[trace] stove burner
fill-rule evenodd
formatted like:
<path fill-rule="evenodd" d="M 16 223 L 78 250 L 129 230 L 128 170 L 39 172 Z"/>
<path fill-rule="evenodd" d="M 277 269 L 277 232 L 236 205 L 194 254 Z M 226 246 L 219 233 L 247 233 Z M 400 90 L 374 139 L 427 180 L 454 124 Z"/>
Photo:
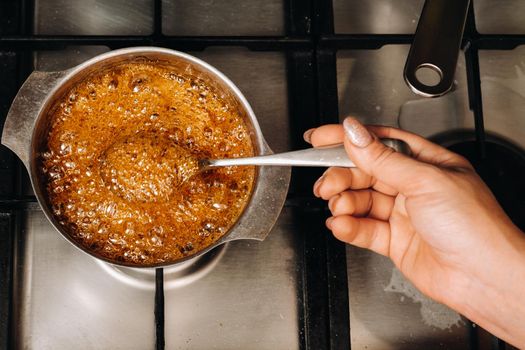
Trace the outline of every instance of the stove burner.
<path fill-rule="evenodd" d="M 198 280 L 206 275 L 213 270 L 226 251 L 227 243 L 219 246 L 205 254 L 164 269 L 164 289 L 166 290 L 178 288 L 186 286 Z M 100 266 L 109 274 L 121 282 L 136 288 L 150 290 L 155 290 L 155 282 L 156 274 L 154 268 L 142 269 L 112 265 L 102 261 L 97 260 Z"/>
<path fill-rule="evenodd" d="M 512 220 L 521 230 L 525 230 L 525 151 L 512 143 L 498 136 L 488 133 L 486 135 L 486 157 L 482 159 L 479 154 L 474 133 L 466 131 L 464 132 L 448 132 L 433 139 L 434 141 L 467 158 L 472 164 L 480 176 L 487 184 L 507 214 Z"/>

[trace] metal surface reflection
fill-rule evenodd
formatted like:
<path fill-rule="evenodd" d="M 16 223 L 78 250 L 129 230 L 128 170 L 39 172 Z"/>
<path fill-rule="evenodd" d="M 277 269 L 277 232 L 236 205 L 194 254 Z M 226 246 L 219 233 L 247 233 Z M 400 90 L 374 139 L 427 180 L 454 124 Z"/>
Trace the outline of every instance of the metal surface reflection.
<path fill-rule="evenodd" d="M 424 2 L 424 0 L 405 0 L 401 1 L 381 0 L 351 1 L 352 0 L 333 0 L 335 33 L 341 33 L 394 34 L 402 34 L 415 32 Z"/>
<path fill-rule="evenodd" d="M 525 30 L 525 22 L 523 19 L 523 13 L 525 13 L 525 2 L 521 0 L 500 0 L 496 1 L 492 0 L 473 0 L 477 28 L 480 33 L 487 34 L 522 34 Z"/>
<path fill-rule="evenodd" d="M 126 284 L 120 283 L 104 271 L 96 261 L 73 247 L 56 232 L 39 209 L 36 207 L 24 213 L 23 227 L 18 238 L 18 247 L 16 279 L 14 306 L 17 311 L 15 315 L 18 333 L 16 337 L 15 347 L 22 349 L 40 349 L 44 348 L 63 349 L 78 348 L 80 343 L 85 348 L 116 348 L 124 346 L 130 349 L 140 349 L 151 348 L 155 345 L 154 328 L 154 291 L 130 287 Z"/>
<path fill-rule="evenodd" d="M 104 35 L 147 35 L 153 31 L 153 1 L 147 0 L 135 0 L 131 1 L 121 0 L 106 1 L 86 0 L 35 0 L 35 34 Z"/>
<path fill-rule="evenodd" d="M 184 0 L 163 0 L 163 33 L 169 35 L 208 36 L 231 35 L 249 35 L 262 36 L 281 35 L 285 34 L 284 22 L 285 0 L 268 0 L 264 1 L 254 0 L 208 0 L 204 1 Z"/>

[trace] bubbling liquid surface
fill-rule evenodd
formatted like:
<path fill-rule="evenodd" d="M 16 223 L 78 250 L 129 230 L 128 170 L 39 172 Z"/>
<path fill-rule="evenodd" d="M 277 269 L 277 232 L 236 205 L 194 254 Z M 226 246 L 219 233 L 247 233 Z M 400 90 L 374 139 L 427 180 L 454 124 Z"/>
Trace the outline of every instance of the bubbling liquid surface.
<path fill-rule="evenodd" d="M 194 159 L 247 157 L 255 155 L 247 127 L 235 108 L 202 81 L 172 72 L 169 66 L 149 61 L 121 63 L 110 70 L 94 73 L 72 88 L 51 111 L 52 115 L 46 148 L 40 155 L 40 170 L 54 216 L 71 237 L 89 250 L 110 260 L 139 265 L 149 265 L 172 262 L 195 253 L 213 244 L 233 226 L 248 202 L 255 180 L 255 167 L 228 167 L 199 173 L 178 184 L 173 168 L 181 160 L 178 146 Z"/>

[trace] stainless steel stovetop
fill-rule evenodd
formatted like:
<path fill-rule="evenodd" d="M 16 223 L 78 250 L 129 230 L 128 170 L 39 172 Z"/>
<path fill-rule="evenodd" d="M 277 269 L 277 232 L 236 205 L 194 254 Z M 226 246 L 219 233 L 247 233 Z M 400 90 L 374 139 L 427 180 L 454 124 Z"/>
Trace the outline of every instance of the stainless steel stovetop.
<path fill-rule="evenodd" d="M 273 230 L 264 242 L 233 242 L 193 263 L 164 271 L 164 329 L 166 349 L 297 349 L 305 347 L 305 331 L 315 334 L 316 329 L 305 329 L 302 311 L 305 285 L 301 272 L 305 257 L 303 234 L 306 211 L 296 211 L 294 205 L 287 204 Z M 20 349 L 150 349 L 156 346 L 154 273 L 115 268 L 95 260 L 79 251 L 61 237 L 46 220 L 34 202 L 25 207 L 15 237 L 15 263 L 13 291 L 13 346 Z M 353 349 L 409 349 L 432 348 L 463 349 L 472 343 L 472 324 L 453 311 L 425 297 L 412 286 L 387 259 L 366 251 L 348 246 L 346 252 L 349 310 L 349 346 Z M 409 45 L 387 45 L 377 49 L 364 50 L 340 49 L 336 55 L 339 115 L 357 114 L 364 122 L 400 126 L 428 137 L 458 129 L 473 129 L 474 119 L 469 104 L 464 56 L 460 54 L 454 90 L 444 97 L 430 100 L 414 96 L 401 78 Z M 244 47 L 217 46 L 190 53 L 212 64 L 232 79 L 251 103 L 270 147 L 275 151 L 288 150 L 295 146 L 288 80 L 287 52 L 282 51 L 252 51 Z M 285 0 L 177 1 L 163 0 L 163 33 L 167 35 L 200 36 L 280 36 L 286 33 Z M 148 35 L 153 31 L 154 1 L 34 0 L 34 33 L 41 35 Z M 525 120 L 520 116 L 525 109 L 525 64 L 523 47 L 508 51 L 481 51 L 479 57 L 486 129 L 525 149 Z M 415 31 L 423 1 L 413 0 L 400 2 L 384 0 L 363 1 L 333 0 L 334 28 L 337 34 L 409 34 Z M 524 2 L 477 0 L 474 7 L 479 32 L 487 33 L 525 33 L 525 23 L 519 15 L 525 8 Z M 69 68 L 110 48 L 102 45 L 72 45 L 56 50 L 39 50 L 33 56 L 34 69 L 51 71 Z M 476 335 L 480 349 L 490 347 L 490 337 L 481 330 Z M 26 181 L 23 194 L 32 195 Z"/>

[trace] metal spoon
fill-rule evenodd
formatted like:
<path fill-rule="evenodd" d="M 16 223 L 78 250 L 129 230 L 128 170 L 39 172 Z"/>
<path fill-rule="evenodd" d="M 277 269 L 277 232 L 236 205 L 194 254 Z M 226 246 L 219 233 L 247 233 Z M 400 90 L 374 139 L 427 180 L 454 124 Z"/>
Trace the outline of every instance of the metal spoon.
<path fill-rule="evenodd" d="M 229 166 L 258 165 L 285 166 L 318 167 L 355 167 L 355 165 L 349 158 L 342 144 L 335 145 L 274 154 L 270 155 L 240 158 L 220 159 L 205 159 L 197 160 L 187 155 L 187 151 L 181 148 L 181 156 L 176 166 L 179 184 L 183 183 L 198 173 L 204 171 L 215 168 Z M 406 144 L 398 140 L 388 139 L 383 139 L 382 142 L 386 145 L 398 151 L 406 153 Z"/>
<path fill-rule="evenodd" d="M 198 161 L 200 170 L 207 170 L 212 168 L 228 166 L 251 165 L 293 166 L 314 167 L 329 167 L 333 166 L 344 167 L 355 167 L 354 163 L 349 159 L 343 145 L 341 144 L 330 147 L 312 148 L 296 151 L 287 152 L 268 155 L 242 158 L 218 159 L 206 159 Z"/>
<path fill-rule="evenodd" d="M 262 156 L 226 159 L 207 159 L 199 161 L 199 168 L 201 171 L 213 168 L 227 166 L 252 165 L 294 166 L 311 167 L 355 167 L 355 164 L 349 159 L 342 143 L 336 145 L 307 149 Z M 386 145 L 400 152 L 406 152 L 406 144 L 398 140 L 388 139 L 383 139 L 382 142 Z"/>

